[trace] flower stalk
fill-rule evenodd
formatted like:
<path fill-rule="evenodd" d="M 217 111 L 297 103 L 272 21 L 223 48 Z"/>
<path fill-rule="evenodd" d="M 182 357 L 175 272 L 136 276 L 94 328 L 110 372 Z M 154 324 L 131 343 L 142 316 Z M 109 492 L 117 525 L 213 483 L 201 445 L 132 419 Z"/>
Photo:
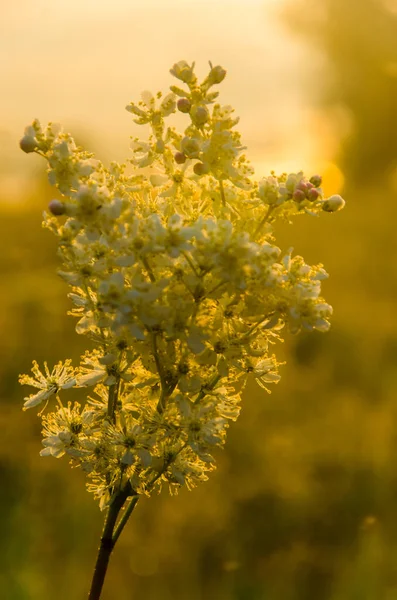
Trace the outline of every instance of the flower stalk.
<path fill-rule="evenodd" d="M 328 276 L 322 265 L 307 265 L 303 258 L 275 246 L 273 223 L 300 215 L 316 216 L 341 211 L 345 203 L 341 196 L 324 197 L 319 174 L 308 179 L 302 172 L 269 175 L 257 180 L 245 153 L 232 106 L 219 104 L 217 87 L 227 75 L 224 68 L 210 64 L 210 71 L 200 85 L 193 66 L 182 60 L 173 66 L 170 73 L 180 82 L 168 94 L 144 92 L 141 100 L 126 107 L 136 123 L 150 128 L 149 138 L 131 140 L 132 155 L 125 163 L 106 166 L 76 144 L 71 135 L 52 123 L 43 128 L 37 120 L 27 127 L 20 143 L 23 152 L 38 154 L 47 161 L 48 178 L 60 197 L 50 201 L 43 225 L 57 237 L 61 266 L 59 274 L 68 285 L 78 334 L 87 336 L 92 350 L 85 352 L 76 368 L 69 359 L 51 369 L 33 362 L 32 375 L 20 375 L 20 382 L 37 389 L 24 399 L 24 410 L 44 404 L 41 414 L 43 429 L 42 456 L 67 457 L 73 465 L 80 467 L 87 477 L 87 487 L 107 514 L 88 600 L 99 600 L 113 549 L 139 499 L 167 487 L 173 494 L 183 486 L 193 489 L 215 469 L 217 451 L 225 444 L 227 428 L 239 415 L 243 388 L 250 377 L 266 390 L 280 380 L 279 363 L 270 350 L 284 332 L 328 331 L 333 308 L 321 296 L 321 283 Z M 61 396 L 70 388 L 87 389 L 84 403 L 62 401 Z M 185 129 L 179 133 L 168 121 L 177 110 L 188 120 Z"/>
<path fill-rule="evenodd" d="M 102 534 L 89 595 L 87 600 L 99 600 L 100 598 L 108 567 L 111 554 L 118 538 L 125 524 L 137 502 L 138 496 L 133 497 L 137 499 L 134 504 L 131 502 L 128 514 L 126 511 L 127 518 L 123 521 L 121 520 L 119 526 L 116 530 L 118 532 L 116 537 L 115 532 L 117 519 L 123 507 L 126 500 L 131 493 L 131 489 L 128 483 L 124 490 L 117 493 L 109 506 Z"/>

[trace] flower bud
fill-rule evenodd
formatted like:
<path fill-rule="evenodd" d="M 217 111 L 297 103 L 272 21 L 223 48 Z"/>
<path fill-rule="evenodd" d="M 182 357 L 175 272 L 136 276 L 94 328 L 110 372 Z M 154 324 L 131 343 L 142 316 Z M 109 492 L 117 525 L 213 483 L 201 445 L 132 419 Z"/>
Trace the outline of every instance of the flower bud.
<path fill-rule="evenodd" d="M 55 216 L 60 216 L 64 214 L 65 214 L 66 210 L 64 203 L 57 199 L 53 199 L 49 204 L 48 207 L 49 211 Z"/>
<path fill-rule="evenodd" d="M 199 162 L 194 165 L 193 170 L 195 174 L 201 176 L 206 174 L 209 172 L 210 168 L 208 164 L 209 163 L 205 163 Z"/>
<path fill-rule="evenodd" d="M 286 187 L 287 190 L 291 193 L 293 193 L 295 189 L 297 176 L 293 173 L 292 173 L 288 175 L 288 176 L 285 183 Z"/>
<path fill-rule="evenodd" d="M 301 202 L 306 199 L 305 192 L 300 189 L 296 189 L 292 197 L 295 202 Z"/>
<path fill-rule="evenodd" d="M 224 69 L 219 65 L 216 66 L 211 68 L 208 78 L 212 85 L 216 84 L 220 84 L 224 79 L 226 75 L 226 70 Z"/>
<path fill-rule="evenodd" d="M 191 109 L 191 103 L 189 99 L 185 97 L 184 98 L 180 98 L 177 103 L 177 107 L 180 112 L 185 113 L 189 113 Z"/>
<path fill-rule="evenodd" d="M 307 193 L 308 189 L 307 183 L 304 181 L 302 180 L 297 184 L 295 189 L 298 190 L 302 191 L 305 195 Z"/>
<path fill-rule="evenodd" d="M 29 135 L 24 135 L 20 141 L 19 145 L 22 150 L 26 153 L 30 153 L 35 151 L 36 150 L 38 146 L 37 142 L 34 137 L 33 137 Z"/>
<path fill-rule="evenodd" d="M 197 106 L 193 108 L 191 115 L 192 121 L 193 121 L 195 125 L 199 126 L 203 125 L 208 121 L 209 115 L 208 109 L 204 106 Z"/>
<path fill-rule="evenodd" d="M 190 158 L 194 158 L 198 156 L 200 149 L 200 145 L 197 139 L 191 138 L 186 136 L 182 139 L 181 144 L 181 149 L 184 154 L 188 157 Z"/>
<path fill-rule="evenodd" d="M 324 211 L 329 212 L 335 212 L 340 210 L 344 208 L 345 204 L 345 201 L 340 195 L 336 194 L 330 197 L 323 203 L 322 208 Z"/>
<path fill-rule="evenodd" d="M 182 164 L 186 162 L 186 157 L 184 153 L 180 152 L 176 152 L 174 155 L 174 159 L 177 164 Z"/>
<path fill-rule="evenodd" d="M 309 200 L 309 201 L 313 201 L 317 200 L 320 195 L 320 192 L 314 187 L 308 191 L 307 196 Z"/>
<path fill-rule="evenodd" d="M 322 177 L 320 175 L 316 174 L 311 177 L 309 181 L 317 188 L 321 186 L 322 181 Z"/>

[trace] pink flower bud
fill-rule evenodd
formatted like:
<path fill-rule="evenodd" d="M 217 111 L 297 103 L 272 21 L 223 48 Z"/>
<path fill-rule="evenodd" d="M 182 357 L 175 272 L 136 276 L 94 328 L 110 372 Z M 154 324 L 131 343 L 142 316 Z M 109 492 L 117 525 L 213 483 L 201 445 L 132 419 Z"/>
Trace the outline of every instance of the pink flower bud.
<path fill-rule="evenodd" d="M 33 137 L 29 135 L 24 135 L 20 141 L 20 144 L 19 142 L 20 147 L 25 153 L 29 153 L 34 152 L 37 148 L 37 142 L 34 137 Z"/>
<path fill-rule="evenodd" d="M 302 191 L 305 195 L 308 189 L 307 184 L 306 182 L 302 180 L 297 185 L 295 189 L 298 190 Z"/>
<path fill-rule="evenodd" d="M 55 216 L 59 216 L 64 215 L 66 211 L 64 203 L 57 199 L 53 199 L 49 204 L 48 207 L 49 211 Z"/>
<path fill-rule="evenodd" d="M 181 152 L 176 152 L 174 155 L 174 159 L 177 164 L 182 164 L 186 162 L 186 155 Z"/>
<path fill-rule="evenodd" d="M 177 107 L 180 112 L 185 113 L 189 113 L 191 109 L 191 103 L 189 99 L 187 98 L 180 98 L 177 103 Z"/>
<path fill-rule="evenodd" d="M 304 198 L 306 197 L 304 191 L 303 191 L 300 189 L 296 189 L 292 197 L 295 202 L 301 202 L 306 199 Z"/>
<path fill-rule="evenodd" d="M 320 195 L 320 192 L 314 187 L 308 190 L 307 196 L 310 201 L 314 201 L 317 200 Z"/>

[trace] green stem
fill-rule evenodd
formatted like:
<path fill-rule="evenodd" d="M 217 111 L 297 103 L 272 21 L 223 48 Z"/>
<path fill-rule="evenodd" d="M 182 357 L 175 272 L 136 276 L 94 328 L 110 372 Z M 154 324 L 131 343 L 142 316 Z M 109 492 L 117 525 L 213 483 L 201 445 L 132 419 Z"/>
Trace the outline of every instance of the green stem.
<path fill-rule="evenodd" d="M 115 411 L 117 399 L 117 389 L 118 385 L 117 383 L 110 386 L 109 387 L 108 403 L 107 412 L 109 419 L 113 424 L 115 420 Z"/>
<path fill-rule="evenodd" d="M 202 390 L 198 395 L 195 401 L 194 400 L 194 405 L 196 405 L 206 396 L 208 391 L 210 391 L 214 388 L 221 378 L 220 374 L 215 374 L 213 378 L 210 383 L 206 386 L 205 390 Z"/>
<path fill-rule="evenodd" d="M 226 201 L 224 189 L 223 184 L 223 182 L 220 178 L 219 182 L 220 188 L 220 193 L 223 206 L 226 206 Z"/>
<path fill-rule="evenodd" d="M 113 499 L 109 507 L 102 534 L 90 590 L 88 600 L 99 600 L 100 598 L 111 554 L 113 550 L 115 543 L 113 539 L 113 534 L 118 515 L 124 504 L 128 496 L 131 495 L 131 486 L 127 485 L 124 489 L 119 492 Z"/>
<path fill-rule="evenodd" d="M 224 281 L 222 281 L 217 284 L 210 290 L 208 291 L 202 299 L 207 298 L 218 289 L 222 286 L 226 284 L 228 282 Z"/>
<path fill-rule="evenodd" d="M 114 531 L 112 539 L 113 545 L 115 545 L 129 518 L 137 503 L 139 499 L 139 495 L 135 495 L 130 501 L 129 505 L 125 510 L 116 527 Z"/>
<path fill-rule="evenodd" d="M 249 329 L 239 338 L 238 337 L 237 342 L 242 342 L 242 341 L 247 339 L 260 325 L 264 322 L 271 319 L 276 313 L 277 312 L 273 312 L 268 315 L 265 316 L 256 323 Z"/>
<path fill-rule="evenodd" d="M 152 333 L 152 340 L 153 354 L 155 361 L 156 366 L 160 379 L 160 384 L 161 388 L 160 397 L 157 406 L 157 411 L 161 414 L 164 410 L 167 397 L 167 387 L 165 375 L 164 370 L 162 366 L 160 357 L 158 351 L 156 333 Z"/>
<path fill-rule="evenodd" d="M 182 252 L 182 254 L 186 260 L 196 276 L 199 277 L 199 275 L 194 264 L 192 260 L 189 256 L 187 252 Z"/>
<path fill-rule="evenodd" d="M 262 229 L 265 224 L 268 220 L 275 207 L 274 205 L 269 205 L 268 209 L 265 215 L 261 221 L 260 222 L 251 239 L 255 239 Z"/>
<path fill-rule="evenodd" d="M 155 283 L 156 280 L 153 272 L 150 266 L 146 257 L 144 258 L 142 258 L 142 262 L 148 274 L 149 278 L 152 283 Z"/>

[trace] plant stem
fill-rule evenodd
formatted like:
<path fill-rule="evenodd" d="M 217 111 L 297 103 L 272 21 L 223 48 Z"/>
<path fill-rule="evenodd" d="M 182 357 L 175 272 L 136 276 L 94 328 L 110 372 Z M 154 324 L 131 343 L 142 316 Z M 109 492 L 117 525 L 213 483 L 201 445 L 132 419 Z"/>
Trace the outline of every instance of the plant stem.
<path fill-rule="evenodd" d="M 253 241 L 255 239 L 264 226 L 268 220 L 275 207 L 274 205 L 269 205 L 268 210 L 259 224 L 252 237 Z"/>
<path fill-rule="evenodd" d="M 224 189 L 223 184 L 223 182 L 220 178 L 219 182 L 220 188 L 220 193 L 223 206 L 226 206 L 226 201 Z"/>
<path fill-rule="evenodd" d="M 112 384 L 114 385 L 109 386 L 108 399 L 108 403 L 107 414 L 111 422 L 114 423 L 115 419 L 116 397 L 117 388 L 117 384 Z"/>
<path fill-rule="evenodd" d="M 114 496 L 113 500 L 110 505 L 105 522 L 97 557 L 90 592 L 87 600 L 99 600 L 102 590 L 109 562 L 110 557 L 116 541 L 112 538 L 118 515 L 124 504 L 128 496 L 132 494 L 131 486 L 128 485 Z"/>
<path fill-rule="evenodd" d="M 167 397 L 167 385 L 164 370 L 159 356 L 157 342 L 156 333 L 153 333 L 152 336 L 153 355 L 154 357 L 156 366 L 160 379 L 160 384 L 161 388 L 160 397 L 156 409 L 161 415 L 164 410 Z"/>
<path fill-rule="evenodd" d="M 142 262 L 146 269 L 150 280 L 153 284 L 156 280 L 154 274 L 148 262 L 147 258 L 143 258 L 142 261 Z"/>
<path fill-rule="evenodd" d="M 137 503 L 139 499 L 139 495 L 135 495 L 130 501 L 129 505 L 128 505 L 118 523 L 115 529 L 112 537 L 113 547 L 116 543 L 129 518 Z"/>
<path fill-rule="evenodd" d="M 111 500 L 105 521 L 100 543 L 88 600 L 99 600 L 106 574 L 111 554 L 117 539 L 113 539 L 113 535 L 119 513 L 129 496 L 136 496 L 129 481 L 124 487 L 114 494 Z M 107 414 L 111 422 L 115 423 L 115 415 L 118 392 L 119 380 L 114 384 L 109 386 Z"/>
<path fill-rule="evenodd" d="M 100 597 L 110 558 L 111 553 L 139 499 L 139 495 L 133 490 L 129 482 L 127 485 L 115 495 L 110 505 L 105 522 L 100 544 L 92 582 L 88 600 L 100 600 Z M 151 490 L 156 482 L 162 475 L 172 461 L 168 461 L 164 466 L 151 481 L 148 490 Z M 116 526 L 117 518 L 127 499 L 132 496 L 128 506 Z M 186 448 L 187 441 L 179 449 L 174 458 Z M 216 385 L 214 380 L 213 385 Z"/>

